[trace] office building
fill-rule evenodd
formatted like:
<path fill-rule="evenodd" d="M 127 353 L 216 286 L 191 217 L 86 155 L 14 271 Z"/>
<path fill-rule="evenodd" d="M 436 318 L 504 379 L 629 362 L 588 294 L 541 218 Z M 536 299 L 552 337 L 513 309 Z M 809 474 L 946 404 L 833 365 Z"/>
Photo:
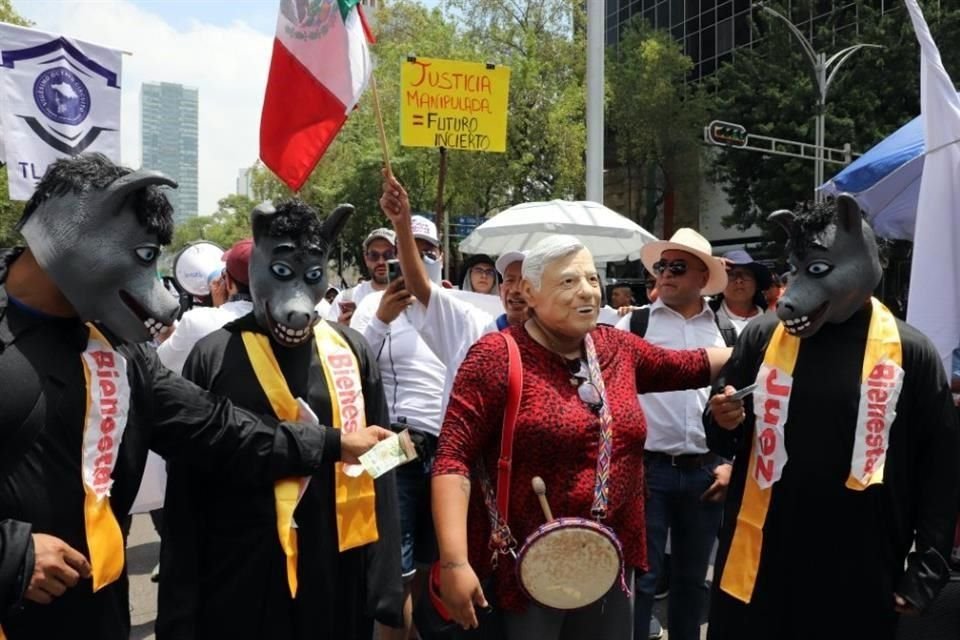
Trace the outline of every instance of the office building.
<path fill-rule="evenodd" d="M 167 195 L 174 208 L 175 221 L 179 222 L 198 214 L 198 90 L 181 85 L 165 83 L 144 83 L 141 88 L 141 131 L 142 167 L 160 171 L 177 181 L 179 188 L 168 191 Z"/>
<path fill-rule="evenodd" d="M 653 27 L 670 32 L 674 39 L 683 44 L 683 51 L 694 61 L 694 68 L 690 75 L 690 80 L 699 80 L 714 73 L 726 61 L 731 60 L 736 49 L 751 45 L 757 36 L 752 30 L 750 19 L 752 0 L 606 0 L 606 32 L 605 39 L 607 46 L 615 46 L 631 18 L 640 14 Z M 860 8 L 857 0 L 783 0 L 769 5 L 780 10 L 816 45 L 815 31 L 818 25 L 833 15 L 836 32 L 857 28 Z M 902 10 L 902 0 L 859 0 L 863 4 L 883 11 Z"/>

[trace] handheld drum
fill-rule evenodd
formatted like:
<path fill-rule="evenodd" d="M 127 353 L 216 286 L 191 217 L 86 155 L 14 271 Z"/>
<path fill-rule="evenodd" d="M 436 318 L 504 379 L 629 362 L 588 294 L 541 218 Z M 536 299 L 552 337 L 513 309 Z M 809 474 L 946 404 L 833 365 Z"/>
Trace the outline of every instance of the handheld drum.
<path fill-rule="evenodd" d="M 546 495 L 546 487 L 541 477 L 535 477 L 532 482 L 547 522 L 527 537 L 517 556 L 517 576 L 525 595 L 543 606 L 565 610 L 585 607 L 602 598 L 614 585 L 622 574 L 624 561 L 622 547 L 611 529 L 597 522 L 579 517 L 553 519 Z"/>

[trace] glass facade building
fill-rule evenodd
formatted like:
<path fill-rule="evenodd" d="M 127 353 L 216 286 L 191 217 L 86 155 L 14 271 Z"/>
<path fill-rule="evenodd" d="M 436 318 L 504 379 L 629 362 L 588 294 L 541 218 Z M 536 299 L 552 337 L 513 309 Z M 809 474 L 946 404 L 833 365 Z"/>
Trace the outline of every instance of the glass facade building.
<path fill-rule="evenodd" d="M 751 45 L 756 37 L 751 26 L 751 0 L 606 0 L 606 46 L 616 45 L 628 22 L 635 16 L 640 15 L 653 27 L 670 32 L 677 41 L 683 44 L 683 50 L 695 63 L 690 79 L 697 80 L 712 74 L 726 61 L 731 60 L 735 49 Z M 833 14 L 835 18 L 835 30 L 856 29 L 858 22 L 858 2 L 854 0 L 783 0 L 772 7 L 782 11 L 816 45 L 814 33 L 818 24 Z M 902 0 L 860 0 L 862 4 L 886 11 L 902 8 Z"/>
<path fill-rule="evenodd" d="M 198 90 L 171 83 L 144 83 L 141 88 L 141 164 L 143 168 L 161 171 L 178 182 L 180 188 L 167 191 L 167 196 L 174 208 L 175 220 L 179 222 L 198 213 Z"/>

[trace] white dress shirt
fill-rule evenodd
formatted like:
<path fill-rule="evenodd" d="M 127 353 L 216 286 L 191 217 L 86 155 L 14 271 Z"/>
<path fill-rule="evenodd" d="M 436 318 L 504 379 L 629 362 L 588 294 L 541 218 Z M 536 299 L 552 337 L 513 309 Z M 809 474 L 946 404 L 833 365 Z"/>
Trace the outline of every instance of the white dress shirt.
<path fill-rule="evenodd" d="M 351 320 L 351 327 L 363 335 L 377 359 L 391 422 L 404 422 L 419 430 L 438 436 L 442 420 L 441 407 L 442 393 L 446 375 L 446 367 L 424 341 L 408 319 L 406 313 L 401 313 L 389 326 L 374 315 L 384 292 L 371 293 L 367 303 L 359 307 Z"/>
<path fill-rule="evenodd" d="M 705 432 L 702 422 L 702 413 L 708 400 L 709 386 L 700 389 L 638 395 L 646 419 L 647 429 L 646 450 L 673 455 L 700 454 L 708 452 Z M 650 306 L 650 316 L 645 339 L 652 344 L 673 349 L 689 349 L 726 346 L 716 324 L 714 313 L 704 301 L 701 312 L 688 319 L 664 304 L 662 300 L 658 300 Z M 630 314 L 617 323 L 617 328 L 629 330 Z"/>
<path fill-rule="evenodd" d="M 158 356 L 164 366 L 181 375 L 184 363 L 193 347 L 199 340 L 228 323 L 251 312 L 253 308 L 252 302 L 245 300 L 226 302 L 219 307 L 197 307 L 187 311 L 177 324 L 173 332 L 157 349 Z"/>

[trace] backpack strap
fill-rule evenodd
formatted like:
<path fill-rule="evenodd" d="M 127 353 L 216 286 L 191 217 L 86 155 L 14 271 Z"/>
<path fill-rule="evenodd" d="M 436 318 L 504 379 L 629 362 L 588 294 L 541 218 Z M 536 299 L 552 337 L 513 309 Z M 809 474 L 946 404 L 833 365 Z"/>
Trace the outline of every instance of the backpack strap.
<path fill-rule="evenodd" d="M 644 337 L 649 324 L 650 314 L 650 306 L 645 306 L 635 310 L 631 314 L 629 324 L 629 328 L 632 333 L 642 338 Z"/>
<path fill-rule="evenodd" d="M 728 347 L 732 347 L 736 344 L 738 336 L 736 328 L 728 317 L 717 312 L 715 312 L 715 321 L 725 344 Z"/>

